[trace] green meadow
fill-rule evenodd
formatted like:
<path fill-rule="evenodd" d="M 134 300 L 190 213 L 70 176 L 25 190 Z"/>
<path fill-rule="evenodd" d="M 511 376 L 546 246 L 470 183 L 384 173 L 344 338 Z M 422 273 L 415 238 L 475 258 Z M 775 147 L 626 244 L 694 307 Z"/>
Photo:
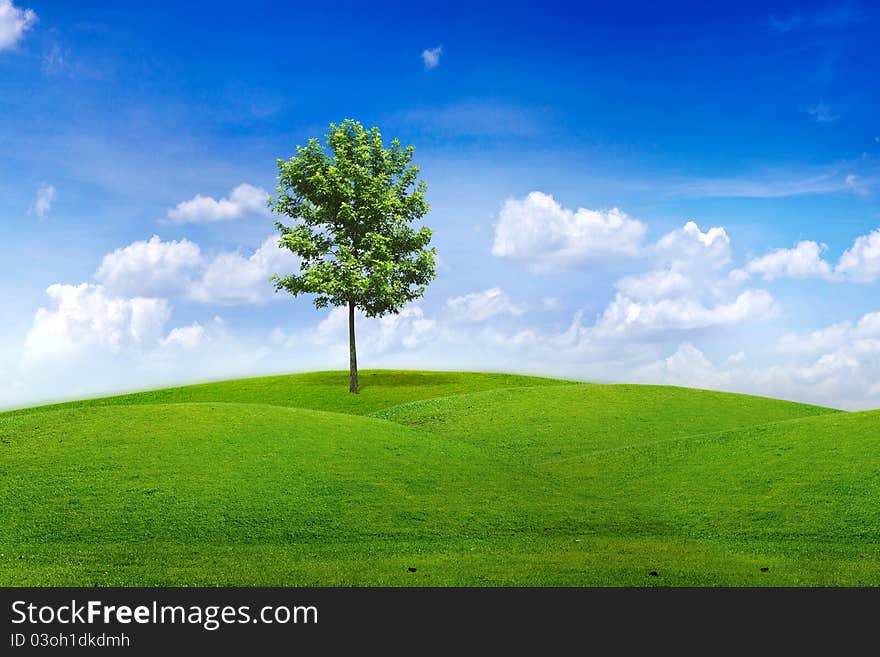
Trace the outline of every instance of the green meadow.
<path fill-rule="evenodd" d="M 0 586 L 453 586 L 814 586 L 880 585 L 880 412 L 854 413 L 764 398 L 665 386 L 601 385 L 500 374 L 390 371 L 364 371 L 360 396 L 347 393 L 347 371 L 226 381 L 0 413 Z"/>

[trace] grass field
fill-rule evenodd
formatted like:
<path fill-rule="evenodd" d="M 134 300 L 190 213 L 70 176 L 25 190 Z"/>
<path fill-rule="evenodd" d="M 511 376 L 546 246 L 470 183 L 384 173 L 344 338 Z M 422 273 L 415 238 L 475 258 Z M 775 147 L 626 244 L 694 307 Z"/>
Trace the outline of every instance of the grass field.
<path fill-rule="evenodd" d="M 672 387 L 588 384 L 497 374 L 370 371 L 362 373 L 362 395 L 348 395 L 346 372 L 331 372 L 230 381 L 0 413 L 0 585 L 279 585 L 636 585 L 880 585 L 880 412 L 849 413 L 770 399 Z"/>

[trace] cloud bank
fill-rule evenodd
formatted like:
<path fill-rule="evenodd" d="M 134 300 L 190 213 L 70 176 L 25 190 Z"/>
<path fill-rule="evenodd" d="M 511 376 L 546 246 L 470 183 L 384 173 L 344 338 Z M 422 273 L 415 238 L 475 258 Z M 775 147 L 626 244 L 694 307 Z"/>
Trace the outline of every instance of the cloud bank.
<path fill-rule="evenodd" d="M 580 380 L 665 383 L 761 394 L 848 408 L 880 407 L 880 312 L 798 333 L 784 332 L 767 339 L 761 359 L 748 352 L 750 343 L 730 342 L 729 337 L 753 330 L 772 336 L 783 303 L 766 287 L 780 279 L 815 280 L 862 284 L 878 279 L 880 229 L 858 237 L 833 266 L 826 258 L 827 248 L 815 241 L 800 241 L 792 248 L 773 249 L 736 267 L 731 237 L 723 226 L 703 227 L 691 220 L 649 242 L 645 225 L 621 211 L 567 210 L 547 194 L 537 192 L 503 203 L 488 258 L 518 263 L 540 283 L 551 273 L 588 268 L 622 269 L 604 302 L 589 312 L 571 296 L 546 296 L 547 286 L 528 291 L 513 284 L 457 291 L 408 305 L 397 315 L 374 319 L 357 315 L 359 355 L 368 366 L 516 371 L 561 376 Z M 298 269 L 298 260 L 270 235 L 252 250 L 207 251 L 189 239 L 165 240 L 156 235 L 106 253 L 89 282 L 50 285 L 25 337 L 18 366 L 7 366 L 11 390 L 45 390 L 47 395 L 76 396 L 151 385 L 289 371 L 346 367 L 348 354 L 346 309 L 316 313 L 305 298 L 292 307 L 301 309 L 298 322 L 245 325 L 222 317 L 250 315 L 275 296 L 269 276 Z M 236 315 L 236 307 L 251 309 Z"/>

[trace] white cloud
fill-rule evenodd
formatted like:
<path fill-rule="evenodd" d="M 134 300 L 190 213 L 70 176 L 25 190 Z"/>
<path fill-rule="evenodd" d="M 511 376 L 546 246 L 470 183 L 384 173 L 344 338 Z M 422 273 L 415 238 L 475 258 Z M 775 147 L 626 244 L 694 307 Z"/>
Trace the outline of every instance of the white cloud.
<path fill-rule="evenodd" d="M 855 323 L 845 322 L 802 335 L 793 334 L 785 337 L 780 344 L 781 352 L 790 356 L 788 362 L 759 367 L 749 367 L 744 361 L 728 362 L 726 369 L 717 367 L 708 362 L 692 367 L 683 383 L 690 386 L 701 386 L 813 403 L 854 410 L 880 407 L 880 387 L 876 384 L 880 376 L 880 313 L 870 313 Z M 653 365 L 654 383 L 673 382 L 670 374 Z"/>
<path fill-rule="evenodd" d="M 665 363 L 669 371 L 677 375 L 684 381 L 693 381 L 695 372 L 705 372 L 711 369 L 711 364 L 701 351 L 689 343 L 683 343 L 673 355 L 665 359 Z"/>
<path fill-rule="evenodd" d="M 38 188 L 35 201 L 33 207 L 33 211 L 38 217 L 43 218 L 48 214 L 50 210 L 55 197 L 56 191 L 54 187 L 44 182 Z"/>
<path fill-rule="evenodd" d="M 281 362 L 262 337 L 230 332 L 218 317 L 165 331 L 172 312 L 166 300 L 116 297 L 110 294 L 101 286 L 83 284 L 79 286 L 54 285 L 48 291 L 50 302 L 38 311 L 6 386 L 0 386 L 0 406 L 29 405 L 42 401 L 52 401 L 221 379 L 302 369 L 305 363 L 314 370 L 324 362 L 324 354 L 312 355 L 301 351 Z"/>
<path fill-rule="evenodd" d="M 688 221 L 682 228 L 672 231 L 661 238 L 654 247 L 654 251 L 662 261 L 675 268 L 693 269 L 697 267 L 707 266 L 712 269 L 721 268 L 730 262 L 730 239 L 723 227 L 711 227 L 704 233 L 694 221 Z"/>
<path fill-rule="evenodd" d="M 191 283 L 191 277 L 203 264 L 200 246 L 185 239 L 178 241 L 163 242 L 157 235 L 153 235 L 149 241 L 138 241 L 105 255 L 100 266 L 95 274 L 95 279 L 115 294 L 134 296 L 168 296 L 183 293 Z"/>
<path fill-rule="evenodd" d="M 880 340 L 880 312 L 867 313 L 857 323 L 845 322 L 835 323 L 824 328 L 806 333 L 789 333 L 782 336 L 779 341 L 780 353 L 799 356 L 815 356 L 820 354 L 834 352 L 844 347 L 873 340 Z"/>
<path fill-rule="evenodd" d="M 753 274 L 763 275 L 764 279 L 769 280 L 780 278 L 821 279 L 840 282 L 845 281 L 870 283 L 880 279 L 880 229 L 876 229 L 867 235 L 857 237 L 853 245 L 842 254 L 835 267 L 821 257 L 828 247 L 812 241 L 802 241 L 797 243 L 794 249 L 775 249 L 762 256 L 752 259 L 743 270 L 738 270 L 733 273 L 738 277 L 746 277 Z"/>
<path fill-rule="evenodd" d="M 0 0 L 0 51 L 7 50 L 13 48 L 24 35 L 38 20 L 36 13 L 31 9 L 22 9 L 15 6 L 11 0 Z"/>
<path fill-rule="evenodd" d="M 663 236 L 647 251 L 655 258 L 658 268 L 641 274 L 627 276 L 617 281 L 616 286 L 623 296 L 641 301 L 654 301 L 671 298 L 687 298 L 712 303 L 729 296 L 735 283 L 723 274 L 731 259 L 729 237 L 723 227 L 712 227 L 703 232 L 696 223 L 689 221 L 681 228 L 672 231 Z"/>
<path fill-rule="evenodd" d="M 730 302 L 707 306 L 691 298 L 665 298 L 650 302 L 638 302 L 619 293 L 596 322 L 596 329 L 600 334 L 610 336 L 656 336 L 678 331 L 687 331 L 725 325 L 741 323 L 750 320 L 770 317 L 776 310 L 772 296 L 764 290 L 746 290 Z"/>
<path fill-rule="evenodd" d="M 864 315 L 858 322 L 841 322 L 806 334 L 788 334 L 779 342 L 780 352 L 789 358 L 788 362 L 759 366 L 748 363 L 745 357 L 737 354 L 727 359 L 724 367 L 715 366 L 696 346 L 687 343 L 681 344 L 673 355 L 639 367 L 633 378 L 643 382 L 679 384 L 694 387 L 704 387 L 807 402 L 854 410 L 880 407 L 880 323 L 880 311 Z"/>
<path fill-rule="evenodd" d="M 446 303 L 446 312 L 452 321 L 466 323 L 478 323 L 498 315 L 507 314 L 517 316 L 522 315 L 526 309 L 524 305 L 512 302 L 506 294 L 499 288 L 495 287 L 478 292 L 474 292 L 461 296 L 449 298 Z"/>
<path fill-rule="evenodd" d="M 843 253 L 835 269 L 836 274 L 846 279 L 861 282 L 872 282 L 880 279 L 880 229 L 876 229 L 869 234 L 858 237 L 851 248 Z"/>
<path fill-rule="evenodd" d="M 693 289 L 693 281 L 681 272 L 668 269 L 660 269 L 650 271 L 644 274 L 627 276 L 617 281 L 616 286 L 623 296 L 640 300 L 653 300 L 684 295 Z"/>
<path fill-rule="evenodd" d="M 398 343 L 407 350 L 429 343 L 436 326 L 435 320 L 428 319 L 420 306 L 411 306 L 403 309 L 398 315 L 387 315 L 378 319 L 378 332 L 371 340 L 374 349 L 378 351 L 387 351 Z"/>
<path fill-rule="evenodd" d="M 150 240 L 136 242 L 105 255 L 94 278 L 112 293 L 124 296 L 169 297 L 182 297 L 202 303 L 229 305 L 259 303 L 276 297 L 274 288 L 269 279 L 275 273 L 282 275 L 298 271 L 299 259 L 288 250 L 279 248 L 277 235 L 269 236 L 251 255 L 243 255 L 240 251 L 221 252 L 211 257 L 205 256 L 198 245 L 186 239 L 165 242 L 155 235 Z"/>
<path fill-rule="evenodd" d="M 723 227 L 713 227 L 703 231 L 692 221 L 664 236 L 650 248 L 660 267 L 641 274 L 624 277 L 615 284 L 619 292 L 598 319 L 593 330 L 600 337 L 667 339 L 678 333 L 740 323 L 773 315 L 776 310 L 772 296 L 764 290 L 737 291 L 738 281 L 727 273 L 730 260 L 730 239 Z"/>
<path fill-rule="evenodd" d="M 822 253 L 827 250 L 827 246 L 818 244 L 814 241 L 800 241 L 791 249 L 777 248 L 762 256 L 752 259 L 745 267 L 746 273 L 762 275 L 765 280 L 772 280 L 778 278 L 809 278 L 832 279 L 832 268 L 822 257 Z"/>
<path fill-rule="evenodd" d="M 427 318 L 422 308 L 417 305 L 411 305 L 403 308 L 399 314 L 386 316 L 376 319 L 369 319 L 360 311 L 355 312 L 356 334 L 359 356 L 377 356 L 397 349 L 410 350 L 431 343 L 437 326 L 436 320 Z M 339 357 L 348 354 L 348 310 L 345 306 L 332 309 L 315 329 L 304 336 L 294 335 L 285 342 L 288 346 L 300 344 L 303 339 L 308 343 L 326 348 L 329 358 Z"/>
<path fill-rule="evenodd" d="M 161 336 L 162 329 L 170 317 L 170 308 L 164 299 L 136 297 L 126 298 L 110 294 L 103 286 L 84 283 L 77 286 L 53 284 L 46 290 L 51 304 L 38 310 L 25 340 L 23 362 L 29 364 L 79 355 L 88 350 L 117 354 L 124 348 L 155 345 Z"/>
<path fill-rule="evenodd" d="M 205 339 L 206 335 L 205 327 L 198 322 L 192 324 L 184 327 L 177 327 L 171 330 L 167 336 L 161 340 L 161 346 L 165 347 L 174 346 L 178 346 L 187 349 L 192 349 L 202 344 Z"/>
<path fill-rule="evenodd" d="M 542 305 L 542 309 L 546 311 L 552 311 L 561 309 L 563 305 L 562 300 L 558 297 L 552 296 L 550 297 L 544 297 L 541 301 Z"/>
<path fill-rule="evenodd" d="M 249 216 L 270 214 L 267 205 L 268 195 L 262 188 L 243 183 L 233 189 L 228 198 L 215 199 L 197 194 L 193 199 L 179 203 L 176 207 L 168 210 L 166 218 L 176 223 L 202 223 L 234 220 Z"/>
<path fill-rule="evenodd" d="M 437 67 L 440 61 L 440 57 L 443 52 L 442 46 L 438 46 L 433 48 L 422 50 L 421 56 L 426 70 L 431 70 Z"/>
<path fill-rule="evenodd" d="M 273 274 L 285 275 L 299 272 L 299 259 L 290 250 L 278 248 L 278 236 L 269 236 L 251 256 L 245 256 L 238 252 L 222 252 L 209 262 L 202 272 L 200 278 L 191 285 L 188 294 L 191 299 L 201 302 L 231 305 L 247 303 L 260 303 L 276 296 L 273 285 L 268 281 Z"/>
<path fill-rule="evenodd" d="M 503 206 L 496 224 L 492 254 L 527 264 L 532 271 L 541 272 L 578 267 L 621 258 L 633 258 L 640 254 L 642 241 L 646 230 L 644 225 L 616 208 L 605 212 L 579 208 L 575 211 L 563 207 L 550 195 L 535 191 L 523 199 L 508 199 Z"/>
<path fill-rule="evenodd" d="M 689 387 L 696 387 L 720 389 L 730 388 L 732 384 L 732 377 L 725 372 L 719 372 L 700 350 L 692 344 L 686 342 L 679 345 L 675 352 L 667 357 L 646 365 L 637 369 L 633 376 L 633 380 L 645 383 L 656 383 Z"/>

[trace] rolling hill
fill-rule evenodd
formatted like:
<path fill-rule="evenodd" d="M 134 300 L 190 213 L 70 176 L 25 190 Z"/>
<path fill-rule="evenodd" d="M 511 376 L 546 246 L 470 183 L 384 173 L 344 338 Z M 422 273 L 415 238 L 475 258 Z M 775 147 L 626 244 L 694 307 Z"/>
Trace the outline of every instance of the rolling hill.
<path fill-rule="evenodd" d="M 851 413 L 758 397 L 662 386 L 597 385 L 511 375 L 369 370 L 362 375 L 363 394 L 349 396 L 343 371 L 227 381 L 0 413 L 0 585 L 231 585 L 441 585 L 637 585 L 875 585 L 880 583 L 880 480 L 880 412 Z"/>

